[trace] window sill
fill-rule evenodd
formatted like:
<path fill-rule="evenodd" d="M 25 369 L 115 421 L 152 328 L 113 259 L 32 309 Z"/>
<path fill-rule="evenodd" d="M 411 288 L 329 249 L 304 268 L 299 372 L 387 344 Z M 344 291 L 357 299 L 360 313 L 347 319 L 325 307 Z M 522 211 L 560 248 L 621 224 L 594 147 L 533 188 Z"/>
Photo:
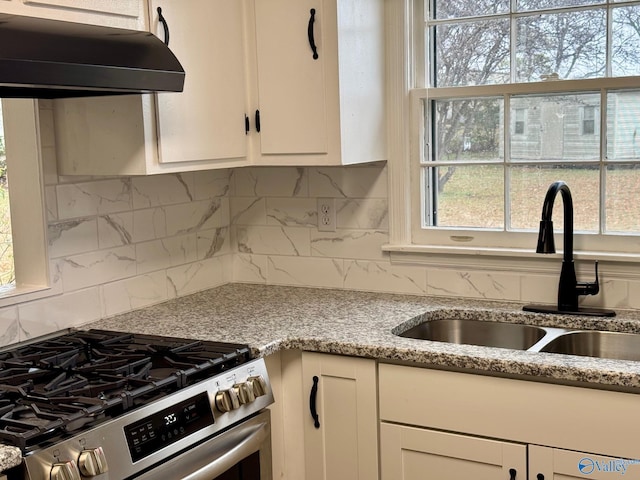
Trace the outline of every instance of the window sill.
<path fill-rule="evenodd" d="M 26 302 L 53 296 L 63 293 L 61 287 L 58 283 L 58 286 L 51 287 L 45 286 L 26 286 L 11 288 L 5 288 L 0 291 L 0 308 L 20 304 Z"/>
<path fill-rule="evenodd" d="M 442 268 L 466 268 L 476 270 L 509 271 L 518 271 L 524 273 L 559 273 L 559 265 L 562 258 L 562 252 L 548 255 L 538 254 L 532 249 L 485 248 L 473 247 L 441 246 L 431 246 L 408 244 L 387 244 L 382 247 L 384 252 L 389 252 L 391 263 L 410 265 L 418 265 Z M 601 271 L 608 275 L 621 276 L 627 278 L 640 278 L 640 254 L 626 254 L 606 252 L 577 251 L 573 254 L 577 269 L 586 274 L 593 271 L 593 262 L 597 260 Z"/>

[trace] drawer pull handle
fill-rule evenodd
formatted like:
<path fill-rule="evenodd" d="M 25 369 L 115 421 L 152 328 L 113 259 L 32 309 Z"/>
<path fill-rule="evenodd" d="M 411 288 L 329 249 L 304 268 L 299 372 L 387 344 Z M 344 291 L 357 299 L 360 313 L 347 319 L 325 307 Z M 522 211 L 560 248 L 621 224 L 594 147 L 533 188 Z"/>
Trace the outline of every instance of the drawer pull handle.
<path fill-rule="evenodd" d="M 510 480 L 516 480 L 516 477 L 517 473 L 516 469 L 511 468 L 510 470 L 509 468 Z"/>
<path fill-rule="evenodd" d="M 538 473 L 536 477 L 537 479 L 538 480 L 544 480 L 544 478 L 545 478 L 543 474 L 539 473 Z"/>
<path fill-rule="evenodd" d="M 310 396 L 310 412 L 313 419 L 315 428 L 318 429 L 320 428 L 319 415 L 318 417 L 316 406 L 316 399 L 318 387 L 318 383 L 319 379 L 316 375 L 313 378 L 313 385 L 311 389 Z"/>
<path fill-rule="evenodd" d="M 162 14 L 162 9 L 161 7 L 157 7 L 158 16 L 159 18 L 159 22 L 162 24 L 164 32 L 164 42 L 168 47 L 169 43 L 169 29 L 168 24 L 165 18 Z"/>
<path fill-rule="evenodd" d="M 309 44 L 313 53 L 314 60 L 318 58 L 317 48 L 315 43 L 314 32 L 314 27 L 316 10 L 312 8 L 310 11 L 310 16 L 308 24 L 308 38 Z"/>

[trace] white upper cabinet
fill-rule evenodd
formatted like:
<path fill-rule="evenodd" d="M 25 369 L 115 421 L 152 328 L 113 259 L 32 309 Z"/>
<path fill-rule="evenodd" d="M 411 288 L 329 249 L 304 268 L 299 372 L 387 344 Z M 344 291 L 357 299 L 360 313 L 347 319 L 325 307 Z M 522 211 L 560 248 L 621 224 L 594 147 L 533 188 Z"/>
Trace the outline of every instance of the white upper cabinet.
<path fill-rule="evenodd" d="M 139 0 L 2 0 L 0 4 L 0 12 L 60 20 L 123 28 L 144 30 L 146 24 L 144 3 Z"/>
<path fill-rule="evenodd" d="M 157 8 L 160 7 L 169 32 L 169 47 L 181 63 L 186 73 L 184 92 L 139 95 L 55 100 L 54 105 L 57 156 L 59 173 L 63 175 L 138 175 L 233 167 L 246 164 L 247 143 L 244 124 L 245 112 L 245 81 L 242 4 L 236 0 L 152 0 L 149 4 L 150 28 L 161 40 L 165 38 L 164 28 L 160 22 Z"/>
<path fill-rule="evenodd" d="M 327 105 L 324 73 L 328 60 L 323 39 L 324 14 L 319 0 L 255 0 L 255 6 L 257 63 L 258 105 L 261 120 L 260 147 L 261 155 L 327 153 L 328 145 Z M 313 40 L 321 52 L 314 57 L 310 44 Z"/>
<path fill-rule="evenodd" d="M 384 115 L 384 6 L 382 0 L 251 0 L 248 9 L 248 52 L 250 75 L 249 106 L 260 114 L 260 131 L 256 133 L 255 116 L 252 132 L 252 163 L 259 165 L 335 165 L 361 163 L 386 159 Z"/>
<path fill-rule="evenodd" d="M 149 0 L 147 26 L 158 38 L 165 39 L 157 10 L 159 6 L 169 28 L 169 46 L 186 70 L 184 92 L 148 95 L 60 100 L 53 102 L 59 173 L 63 175 L 138 175 L 254 165 L 343 165 L 386 160 L 386 135 L 384 113 L 384 0 Z M 75 0 L 31 0 L 41 2 L 69 3 Z"/>
<path fill-rule="evenodd" d="M 157 9 L 161 8 L 168 25 L 170 36 L 169 47 L 180 61 L 186 73 L 184 91 L 180 93 L 157 93 L 157 107 L 159 162 L 163 164 L 177 162 L 196 162 L 219 159 L 246 157 L 245 112 L 245 77 L 243 55 L 242 4 L 236 0 L 151 0 L 152 30 L 159 38 L 164 39 L 164 30 L 158 19 Z"/>

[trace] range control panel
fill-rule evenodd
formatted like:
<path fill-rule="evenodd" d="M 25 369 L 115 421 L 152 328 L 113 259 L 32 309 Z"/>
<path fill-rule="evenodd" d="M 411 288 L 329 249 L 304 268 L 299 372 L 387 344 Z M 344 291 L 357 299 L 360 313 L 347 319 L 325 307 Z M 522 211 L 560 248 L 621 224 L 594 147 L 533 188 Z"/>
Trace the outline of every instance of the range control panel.
<path fill-rule="evenodd" d="M 124 427 L 126 437 L 132 460 L 135 462 L 193 433 L 214 423 L 214 418 L 207 393 L 204 392 Z"/>

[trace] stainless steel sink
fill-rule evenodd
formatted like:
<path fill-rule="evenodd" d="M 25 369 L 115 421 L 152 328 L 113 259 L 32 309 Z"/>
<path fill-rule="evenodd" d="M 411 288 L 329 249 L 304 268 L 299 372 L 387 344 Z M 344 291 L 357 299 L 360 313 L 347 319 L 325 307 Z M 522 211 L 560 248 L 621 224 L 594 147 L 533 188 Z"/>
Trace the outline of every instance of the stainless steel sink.
<path fill-rule="evenodd" d="M 584 356 L 612 359 L 640 361 L 640 335 L 636 334 L 602 331 L 571 331 L 563 334 L 557 337 L 541 348 L 540 351 L 545 352 Z"/>
<path fill-rule="evenodd" d="M 542 328 L 528 325 L 464 319 L 435 319 L 418 325 L 398 335 L 399 336 L 418 339 L 452 343 L 525 350 L 530 348 L 544 337 L 547 332 Z"/>
<path fill-rule="evenodd" d="M 553 353 L 619 360 L 640 361 L 640 334 L 592 330 L 574 330 L 565 328 L 543 327 L 514 323 L 453 318 L 428 320 L 406 331 L 396 333 L 401 337 L 450 343 L 503 348 L 538 352 Z"/>

